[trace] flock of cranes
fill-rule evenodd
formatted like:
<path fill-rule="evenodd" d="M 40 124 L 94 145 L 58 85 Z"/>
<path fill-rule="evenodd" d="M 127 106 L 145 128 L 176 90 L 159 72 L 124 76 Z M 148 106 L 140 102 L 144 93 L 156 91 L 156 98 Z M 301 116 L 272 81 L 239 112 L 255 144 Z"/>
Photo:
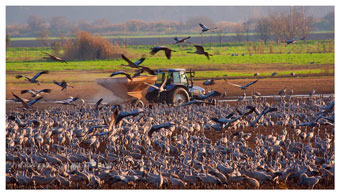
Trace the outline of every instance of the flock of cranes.
<path fill-rule="evenodd" d="M 273 102 L 262 98 L 230 105 L 202 103 L 198 100 L 193 104 L 183 104 L 179 106 L 170 106 L 163 104 L 156 104 L 151 108 L 137 109 L 127 104 L 116 106 L 101 104 L 102 99 L 95 105 L 85 104 L 63 109 L 53 106 L 43 109 L 33 109 L 29 110 L 13 109 L 6 114 L 6 186 L 9 190 L 13 188 L 38 189 L 96 189 L 100 188 L 109 189 L 123 188 L 134 189 L 180 189 L 184 188 L 195 189 L 237 189 L 241 188 L 256 189 L 296 188 L 309 189 L 334 187 L 335 161 L 334 136 L 334 97 L 317 96 L 308 99 L 294 98 Z"/>
<path fill-rule="evenodd" d="M 301 99 L 288 96 L 286 87 L 280 91 L 281 98 L 276 101 L 269 101 L 254 90 L 254 95 L 259 96 L 248 101 L 240 101 L 231 105 L 204 100 L 222 95 L 214 90 L 191 101 L 175 106 L 160 104 L 150 105 L 144 109 L 136 108 L 126 104 L 112 106 L 102 103 L 102 97 L 94 105 L 90 105 L 80 98 L 76 97 L 55 101 L 56 104 L 72 105 L 72 108 L 62 108 L 52 105 L 44 109 L 28 109 L 34 104 L 43 98 L 43 94 L 51 93 L 51 89 L 33 90 L 22 90 L 21 94 L 29 93 L 34 99 L 29 101 L 14 94 L 14 101 L 21 102 L 25 109 L 15 108 L 6 112 L 6 188 L 40 189 L 115 188 L 154 188 L 158 189 L 171 188 L 221 188 L 225 189 L 246 188 L 254 189 L 269 188 L 304 188 L 313 189 L 322 186 L 334 186 L 335 151 L 334 146 L 334 97 L 315 96 L 315 90 L 310 92 L 310 98 Z M 109 76 L 124 75 L 131 80 L 142 73 L 155 74 L 150 68 L 142 66 L 145 56 L 134 62 L 121 55 L 129 67 L 137 69 L 133 76 L 123 71 L 114 72 Z M 30 83 L 39 84 L 38 78 L 49 71 L 41 71 L 31 78 L 24 75 L 16 75 L 17 79 L 23 78 Z M 150 51 L 151 56 L 162 50 L 170 60 L 172 50 L 163 46 L 156 46 Z M 64 81 L 52 81 L 64 91 L 73 86 Z M 259 78 L 245 85 L 227 83 L 244 90 L 257 83 Z M 194 45 L 196 50 L 195 54 L 210 56 L 202 46 Z M 62 59 L 46 53 L 48 59 L 68 63 Z M 191 36 L 181 39 L 175 38 L 176 44 L 186 42 Z M 150 85 L 162 92 L 166 82 L 166 78 L 159 87 Z M 213 29 L 200 24 L 203 33 Z M 205 81 L 205 85 L 215 85 L 214 79 Z M 255 73 L 253 77 L 258 77 L 260 73 Z M 80 99 L 83 104 L 75 104 Z M 277 76 L 276 71 L 271 76 Z M 292 71 L 291 76 L 296 76 Z"/>

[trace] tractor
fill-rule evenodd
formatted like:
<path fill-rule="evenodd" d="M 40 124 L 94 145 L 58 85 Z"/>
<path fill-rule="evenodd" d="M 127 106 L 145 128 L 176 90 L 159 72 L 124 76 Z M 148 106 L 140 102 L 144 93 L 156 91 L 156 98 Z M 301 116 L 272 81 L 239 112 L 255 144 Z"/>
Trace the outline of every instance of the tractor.
<path fill-rule="evenodd" d="M 100 78 L 96 80 L 97 84 L 111 91 L 113 95 L 127 102 L 131 102 L 135 104 L 140 104 L 144 105 L 142 101 L 144 89 L 148 88 L 144 98 L 151 103 L 158 103 L 179 104 L 190 101 L 191 97 L 199 96 L 205 94 L 205 90 L 198 86 L 193 86 L 193 78 L 196 74 L 191 69 L 188 73 L 185 69 L 158 69 L 153 71 L 155 71 L 156 75 L 139 76 L 134 78 L 130 80 L 125 77 L 104 78 Z M 166 78 L 166 81 L 163 86 L 164 90 L 162 91 L 155 88 L 160 88 Z"/>

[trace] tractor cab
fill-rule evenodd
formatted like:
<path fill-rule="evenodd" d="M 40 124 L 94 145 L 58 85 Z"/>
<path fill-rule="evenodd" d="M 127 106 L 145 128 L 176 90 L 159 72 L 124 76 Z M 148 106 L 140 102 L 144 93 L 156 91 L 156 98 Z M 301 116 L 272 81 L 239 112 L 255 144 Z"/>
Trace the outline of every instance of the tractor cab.
<path fill-rule="evenodd" d="M 155 83 L 156 86 L 160 87 L 165 79 L 166 77 L 167 79 L 166 83 L 164 87 L 165 91 L 161 92 L 153 87 L 149 87 L 148 91 L 145 97 L 150 102 L 165 102 L 173 104 L 183 102 L 188 102 L 193 95 L 197 95 L 204 94 L 204 89 L 200 87 L 193 85 L 194 72 L 191 70 L 187 73 L 185 69 L 158 69 L 154 71 L 157 75 L 157 79 Z M 189 79 L 187 75 L 187 74 L 189 74 Z"/>

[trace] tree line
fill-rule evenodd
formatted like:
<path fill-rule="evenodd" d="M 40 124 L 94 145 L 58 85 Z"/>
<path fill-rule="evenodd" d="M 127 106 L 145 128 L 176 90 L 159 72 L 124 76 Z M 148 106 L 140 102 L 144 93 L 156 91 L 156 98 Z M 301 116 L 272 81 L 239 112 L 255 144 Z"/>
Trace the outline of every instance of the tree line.
<path fill-rule="evenodd" d="M 28 18 L 26 24 L 20 24 L 6 25 L 6 33 L 12 37 L 19 36 L 31 36 L 36 37 L 42 41 L 51 36 L 55 37 L 74 36 L 81 31 L 85 31 L 99 35 L 105 35 L 156 34 L 196 33 L 200 32 L 200 28 L 197 23 L 202 23 L 210 27 L 217 27 L 216 33 L 221 37 L 226 33 L 235 33 L 237 41 L 248 41 L 250 33 L 257 33 L 261 39 L 265 42 L 270 39 L 281 41 L 285 39 L 301 38 L 307 36 L 311 31 L 322 30 L 334 30 L 334 12 L 329 14 L 322 18 L 315 18 L 305 15 L 303 8 L 298 8 L 292 7 L 289 13 L 270 13 L 267 17 L 255 18 L 251 18 L 238 22 L 221 21 L 215 22 L 208 17 L 204 16 L 196 16 L 188 18 L 186 21 L 160 21 L 148 22 L 138 19 L 131 19 L 124 23 L 114 24 L 106 19 L 101 19 L 90 22 L 82 20 L 72 23 L 67 17 L 63 16 L 54 17 L 47 21 L 36 15 L 33 15 Z"/>

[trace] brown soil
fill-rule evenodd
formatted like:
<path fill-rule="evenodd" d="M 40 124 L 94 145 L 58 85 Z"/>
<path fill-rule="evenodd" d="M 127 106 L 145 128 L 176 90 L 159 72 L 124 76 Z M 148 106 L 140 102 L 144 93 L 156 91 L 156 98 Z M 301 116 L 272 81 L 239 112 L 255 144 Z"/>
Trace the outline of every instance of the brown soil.
<path fill-rule="evenodd" d="M 240 96 L 244 93 L 251 96 L 254 89 L 264 95 L 269 95 L 278 94 L 278 92 L 284 88 L 288 90 L 293 89 L 295 94 L 307 94 L 312 90 L 316 90 L 316 93 L 321 94 L 329 94 L 334 93 L 334 76 L 323 76 L 321 77 L 297 77 L 275 78 L 262 78 L 256 83 L 245 90 L 239 88 L 229 84 L 224 80 L 216 80 L 214 85 L 208 86 L 204 86 L 200 80 L 194 82 L 194 84 L 202 87 L 209 91 L 213 89 L 223 93 L 225 89 L 228 96 Z M 104 96 L 104 102 L 109 102 L 114 98 L 111 92 L 96 84 L 94 79 L 85 82 L 83 78 L 75 82 L 71 81 L 74 88 L 69 88 L 65 91 L 61 91 L 61 88 L 51 82 L 43 83 L 40 85 L 28 83 L 22 80 L 8 81 L 6 83 L 6 99 L 13 98 L 12 92 L 25 98 L 31 99 L 29 94 L 20 95 L 20 91 L 26 89 L 41 89 L 48 88 L 52 90 L 51 94 L 45 95 L 44 100 L 59 100 L 70 96 L 82 98 L 90 102 L 94 102 Z M 228 81 L 236 84 L 243 85 L 255 80 L 255 78 L 248 78 L 246 79 L 233 79 Z M 79 72 L 74 72 L 74 74 L 68 72 L 66 77 L 78 79 Z M 11 77 L 15 75 L 10 74 Z M 53 75 L 54 78 L 57 75 Z"/>

